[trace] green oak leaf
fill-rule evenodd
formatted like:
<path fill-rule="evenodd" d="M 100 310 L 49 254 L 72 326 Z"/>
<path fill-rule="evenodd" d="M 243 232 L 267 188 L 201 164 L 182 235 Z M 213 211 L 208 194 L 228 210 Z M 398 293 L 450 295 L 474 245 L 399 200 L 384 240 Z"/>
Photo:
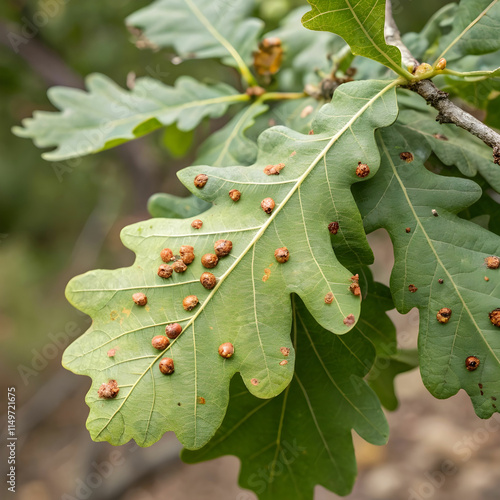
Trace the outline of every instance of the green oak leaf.
<path fill-rule="evenodd" d="M 259 35 L 264 23 L 258 19 L 249 17 L 254 9 L 256 3 L 252 0 L 238 0 L 234 1 L 216 0 L 156 0 L 149 5 L 130 15 L 126 20 L 126 24 L 140 29 L 145 37 L 159 47 L 173 47 L 182 59 L 203 58 L 222 58 L 225 63 L 239 66 L 243 61 L 248 63 L 251 59 L 252 51 L 256 50 Z"/>
<path fill-rule="evenodd" d="M 419 143 L 406 134 L 402 135 L 396 126 L 377 134 L 382 160 L 380 171 L 364 190 L 355 188 L 355 196 L 363 216 L 367 232 L 384 227 L 389 233 L 394 246 L 395 262 L 391 277 L 391 290 L 398 312 L 405 313 L 414 307 L 418 307 L 420 315 L 419 346 L 420 368 L 424 383 L 431 393 L 438 398 L 448 398 L 463 388 L 470 396 L 476 412 L 482 418 L 487 418 L 497 411 L 495 400 L 500 394 L 500 337 L 498 329 L 490 321 L 488 314 L 500 305 L 497 283 L 500 271 L 486 268 L 484 258 L 500 253 L 500 238 L 477 225 L 459 218 L 455 214 L 476 201 L 482 195 L 478 184 L 465 179 L 442 177 L 428 171 L 422 163 L 427 158 L 420 155 Z M 443 308 L 452 309 L 451 318 L 446 324 L 437 321 L 437 313 Z M 479 367 L 473 371 L 466 370 L 466 358 L 473 355 L 481 361 Z M 413 152 L 414 160 L 408 163 L 399 157 L 402 152 Z M 417 288 L 412 294 L 412 285 Z"/>
<path fill-rule="evenodd" d="M 190 464 L 229 454 L 238 456 L 242 463 L 239 480 L 240 486 L 253 490 L 261 500 L 289 498 L 300 500 L 313 500 L 315 486 L 320 485 L 340 495 L 346 495 L 351 491 L 357 472 L 351 432 L 351 428 L 370 443 L 381 445 L 388 439 L 388 426 L 376 395 L 363 380 L 374 361 L 375 351 L 370 341 L 355 330 L 345 335 L 332 337 L 331 333 L 318 325 L 302 303 L 294 298 L 293 314 L 294 318 L 292 335 L 296 356 L 296 367 L 292 382 L 280 396 L 264 401 L 251 395 L 238 376 L 231 381 L 231 398 L 225 419 L 214 437 L 205 447 L 195 451 L 182 450 L 182 459 Z M 282 356 L 284 362 L 288 357 Z"/>
<path fill-rule="evenodd" d="M 86 78 L 87 92 L 77 89 L 61 87 L 54 87 L 49 90 L 48 97 L 54 105 L 62 111 L 56 112 L 35 111 L 33 118 L 23 120 L 23 128 L 16 126 L 13 130 L 17 136 L 31 138 L 37 146 L 42 148 L 57 146 L 55 150 L 42 154 L 45 160 L 56 161 L 82 156 L 113 147 L 146 134 L 163 126 L 175 123 L 180 131 L 193 130 L 206 116 L 214 118 L 222 116 L 226 111 L 231 103 L 248 100 L 248 96 L 237 94 L 236 90 L 223 83 L 209 86 L 201 83 L 190 77 L 183 76 L 178 79 L 174 87 L 168 86 L 154 79 L 147 77 L 138 79 L 133 90 L 129 91 L 123 89 L 102 74 L 93 74 Z"/>
<path fill-rule="evenodd" d="M 166 193 L 158 193 L 151 196 L 148 201 L 148 211 L 151 216 L 157 218 L 184 218 L 193 217 L 209 209 L 212 205 L 193 195 L 182 197 Z"/>
<path fill-rule="evenodd" d="M 390 68 L 401 76 L 410 77 L 409 73 L 401 67 L 401 54 L 398 48 L 386 43 L 384 34 L 385 12 L 385 0 L 373 2 L 373 0 L 308 0 L 313 9 L 305 14 L 302 19 L 304 26 L 309 29 L 319 31 L 330 31 L 342 37 L 349 45 L 353 54 L 372 59 Z"/>
<path fill-rule="evenodd" d="M 500 0 L 461 0 L 453 20 L 451 32 L 441 38 L 436 54 L 439 54 L 436 61 L 443 57 L 449 62 L 458 60 L 469 55 L 480 55 L 494 52 L 500 49 L 500 39 L 498 35 L 500 28 Z"/>
<path fill-rule="evenodd" d="M 500 169 L 493 161 L 491 149 L 470 133 L 452 124 L 439 124 L 435 119 L 435 112 L 427 110 L 422 111 L 404 110 L 399 113 L 397 127 L 402 134 L 411 138 L 410 142 L 418 147 L 422 152 L 421 156 L 425 156 L 429 147 L 444 164 L 450 166 L 456 166 L 465 176 L 474 177 L 478 172 L 495 190 L 500 192 Z"/>
<path fill-rule="evenodd" d="M 288 366 L 280 365 L 280 348 L 290 345 L 291 310 L 290 293 L 298 294 L 319 324 L 335 333 L 347 333 L 359 315 L 360 300 L 349 291 L 351 273 L 338 262 L 331 247 L 328 225 L 334 214 L 341 213 L 353 234 L 352 245 L 361 248 L 368 247 L 360 216 L 350 190 L 352 184 L 361 180 L 355 173 L 359 161 L 370 164 L 371 175 L 376 173 L 380 158 L 373 134 L 376 128 L 390 125 L 397 116 L 396 81 L 347 83 L 336 91 L 332 104 L 325 105 L 314 123 L 315 135 L 304 135 L 282 127 L 271 128 L 260 136 L 258 157 L 254 165 L 241 167 L 195 166 L 179 171 L 179 178 L 194 194 L 215 205 L 202 215 L 203 227 L 195 230 L 188 219 L 154 219 L 129 226 L 122 231 L 123 243 L 137 254 L 132 267 L 110 271 L 92 271 L 71 281 L 67 288 L 67 297 L 75 306 L 93 318 L 93 326 L 65 351 L 63 365 L 76 373 L 90 376 L 94 382 L 87 396 L 90 413 L 87 425 L 94 440 L 107 440 L 116 445 L 134 439 L 143 447 L 154 443 L 168 430 L 173 430 L 187 448 L 200 448 L 211 438 L 222 421 L 228 403 L 230 378 L 238 371 L 252 395 L 264 398 L 274 397 L 287 387 L 293 375 L 294 353 L 290 354 Z M 193 245 L 196 258 L 185 273 L 163 280 L 156 275 L 160 252 L 165 246 L 176 251 L 182 245 Z M 218 282 L 210 292 L 198 282 L 203 269 L 199 257 L 213 251 L 215 240 L 231 239 L 233 251 L 212 270 Z M 181 323 L 184 332 L 160 354 L 151 347 L 151 337 L 163 333 L 166 325 L 174 322 Z M 121 392 L 116 399 L 100 400 L 97 396 L 98 386 L 110 379 L 118 380 Z M 159 360 L 166 355 L 175 360 L 175 373 L 165 377 L 158 369 Z M 218 346 L 225 342 L 234 343 L 235 355 L 227 361 L 217 354 Z M 190 312 L 183 311 L 182 300 L 189 295 L 197 295 L 200 304 Z M 284 246 L 290 251 L 290 260 L 282 265 L 276 262 L 274 250 Z M 263 172 L 267 164 L 285 163 L 279 175 L 268 176 Z M 277 205 L 269 216 L 261 209 L 260 202 L 271 196 Z M 133 292 L 147 293 L 147 307 L 135 306 L 132 301 Z M 193 180 L 200 172 L 209 177 L 202 190 L 194 187 Z M 241 190 L 241 199 L 235 204 L 227 194 L 233 187 Z M 331 292 L 335 298 L 331 304 L 325 303 L 325 296 Z M 111 359 L 106 353 L 111 349 L 115 354 Z"/>

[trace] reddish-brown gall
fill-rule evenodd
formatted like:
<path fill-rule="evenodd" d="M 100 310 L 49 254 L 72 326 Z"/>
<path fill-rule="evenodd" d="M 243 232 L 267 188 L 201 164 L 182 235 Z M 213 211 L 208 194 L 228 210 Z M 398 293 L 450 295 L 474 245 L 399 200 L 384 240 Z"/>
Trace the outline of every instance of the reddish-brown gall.
<path fill-rule="evenodd" d="M 202 227 L 203 223 L 200 219 L 197 219 L 192 221 L 191 226 L 195 229 L 200 229 Z"/>
<path fill-rule="evenodd" d="M 328 292 L 325 296 L 324 298 L 324 302 L 327 304 L 331 304 L 334 300 L 334 294 L 332 292 Z"/>
<path fill-rule="evenodd" d="M 257 386 L 259 383 L 258 379 L 254 378 L 252 378 L 251 381 L 252 385 Z"/>
<path fill-rule="evenodd" d="M 264 173 L 267 175 L 279 175 L 281 170 L 285 167 L 285 164 L 281 163 L 280 163 L 276 165 L 267 165 L 264 169 Z"/>
<path fill-rule="evenodd" d="M 239 190 L 233 189 L 229 191 L 229 197 L 235 202 L 239 201 L 241 197 L 241 193 Z"/>
<path fill-rule="evenodd" d="M 217 255 L 213 254 L 206 254 L 202 256 L 201 261 L 202 264 L 205 268 L 210 269 L 214 268 L 217 264 L 218 263 L 218 259 Z"/>
<path fill-rule="evenodd" d="M 210 290 L 214 288 L 217 282 L 216 278 L 213 274 L 208 272 L 204 272 L 200 277 L 200 281 L 204 288 Z"/>
<path fill-rule="evenodd" d="M 163 335 L 158 335 L 154 337 L 153 336 L 152 342 L 151 340 L 152 345 L 155 349 L 162 350 L 166 349 L 170 343 L 169 339 Z"/>
<path fill-rule="evenodd" d="M 288 361 L 286 360 L 282 360 L 279 364 L 279 365 L 284 366 L 288 364 Z"/>
<path fill-rule="evenodd" d="M 407 163 L 408 163 L 412 162 L 414 159 L 414 155 L 410 152 L 401 152 L 399 156 L 401 157 L 399 158 Z"/>
<path fill-rule="evenodd" d="M 495 326 L 500 328 L 500 308 L 496 308 L 496 309 L 489 313 L 489 318 L 492 324 Z"/>
<path fill-rule="evenodd" d="M 233 356 L 234 352 L 234 347 L 232 343 L 224 343 L 219 346 L 218 351 L 219 355 L 224 358 L 229 358 Z"/>
<path fill-rule="evenodd" d="M 418 288 L 415 285 L 411 284 L 408 287 L 408 289 L 410 293 L 414 293 L 417 292 Z"/>
<path fill-rule="evenodd" d="M 174 262 L 173 261 L 172 266 L 173 270 L 177 273 L 182 273 L 186 271 L 187 269 L 187 265 L 182 260 L 178 260 Z"/>
<path fill-rule="evenodd" d="M 136 305 L 137 304 L 139 306 L 145 306 L 147 303 L 147 298 L 145 294 L 143 293 L 135 293 L 132 295 L 132 299 Z"/>
<path fill-rule="evenodd" d="M 182 330 L 182 329 L 181 325 L 177 323 L 173 323 L 173 324 L 166 325 L 165 332 L 168 338 L 171 339 L 175 339 L 181 334 Z"/>
<path fill-rule="evenodd" d="M 448 323 L 450 319 L 452 314 L 452 310 L 448 308 L 441 308 L 438 312 L 436 316 L 438 322 L 444 324 Z"/>
<path fill-rule="evenodd" d="M 466 358 L 465 364 L 466 368 L 468 371 L 472 371 L 476 370 L 479 366 L 480 365 L 480 361 L 477 357 L 473 356 L 470 356 Z"/>
<path fill-rule="evenodd" d="M 437 63 L 436 65 L 436 69 L 441 71 L 445 69 L 446 68 L 446 64 L 447 62 L 445 58 L 440 58 Z"/>
<path fill-rule="evenodd" d="M 275 203 L 273 199 L 271 198 L 265 198 L 261 203 L 261 207 L 266 214 L 271 214 L 273 210 L 275 207 Z"/>
<path fill-rule="evenodd" d="M 286 247 L 282 247 L 275 250 L 274 255 L 278 263 L 284 263 L 288 261 L 290 256 L 288 249 Z"/>
<path fill-rule="evenodd" d="M 281 354 L 286 357 L 288 357 L 290 353 L 290 348 L 285 347 L 281 347 L 280 350 Z"/>
<path fill-rule="evenodd" d="M 164 358 L 160 361 L 159 365 L 159 369 L 163 375 L 169 375 L 171 374 L 175 371 L 174 366 L 174 361 L 170 358 Z"/>
<path fill-rule="evenodd" d="M 345 319 L 344 317 L 343 323 L 347 326 L 351 326 L 355 324 L 355 318 L 353 314 L 349 314 Z"/>
<path fill-rule="evenodd" d="M 335 235 L 338 233 L 339 227 L 339 223 L 336 221 L 335 221 L 328 224 L 328 228 L 329 232 L 333 235 Z"/>
<path fill-rule="evenodd" d="M 116 380 L 109 380 L 109 382 L 107 383 L 103 383 L 98 390 L 98 397 L 100 398 L 107 399 L 111 399 L 116 398 L 116 397 L 119 392 L 119 388 Z"/>
<path fill-rule="evenodd" d="M 163 262 L 167 263 L 173 260 L 174 258 L 174 256 L 172 250 L 168 248 L 166 248 L 161 251 L 160 255 Z"/>
<path fill-rule="evenodd" d="M 194 182 L 195 187 L 196 187 L 199 189 L 203 188 L 206 184 L 208 180 L 208 176 L 204 174 L 200 174 L 195 177 Z"/>
<path fill-rule="evenodd" d="M 410 233 L 411 232 L 411 228 L 409 227 L 407 227 L 405 231 L 407 232 L 405 233 Z"/>
<path fill-rule="evenodd" d="M 496 256 L 490 256 L 485 258 L 485 262 L 486 266 L 490 269 L 498 269 L 500 266 L 500 258 Z"/>
<path fill-rule="evenodd" d="M 444 282 L 444 280 L 442 279 L 438 279 L 438 283 L 441 284 L 445 283 Z"/>
<path fill-rule="evenodd" d="M 361 296 L 361 290 L 359 284 L 356 282 L 354 282 L 350 284 L 349 289 L 352 294 L 356 296 Z"/>
<path fill-rule="evenodd" d="M 184 245 L 180 247 L 179 252 L 181 259 L 184 263 L 188 265 L 190 264 L 194 261 L 195 257 L 194 253 L 194 249 L 192 246 L 188 245 Z"/>
<path fill-rule="evenodd" d="M 192 310 L 197 306 L 199 302 L 198 298 L 194 295 L 186 296 L 183 300 L 183 307 L 186 311 L 190 311 Z"/>
<path fill-rule="evenodd" d="M 370 169 L 368 165 L 361 162 L 358 162 L 358 165 L 356 169 L 356 176 L 360 177 L 358 178 L 363 178 L 367 177 L 370 173 Z"/>
<path fill-rule="evenodd" d="M 173 269 L 171 265 L 163 264 L 159 266 L 157 274 L 162 278 L 166 279 L 171 277 L 173 273 Z"/>
<path fill-rule="evenodd" d="M 232 248 L 232 242 L 229 240 L 220 239 L 222 240 L 215 241 L 214 248 L 216 254 L 219 258 L 227 256 L 231 252 Z"/>
<path fill-rule="evenodd" d="M 113 348 L 113 349 L 108 350 L 107 355 L 109 357 L 114 357 L 116 354 L 116 349 Z"/>

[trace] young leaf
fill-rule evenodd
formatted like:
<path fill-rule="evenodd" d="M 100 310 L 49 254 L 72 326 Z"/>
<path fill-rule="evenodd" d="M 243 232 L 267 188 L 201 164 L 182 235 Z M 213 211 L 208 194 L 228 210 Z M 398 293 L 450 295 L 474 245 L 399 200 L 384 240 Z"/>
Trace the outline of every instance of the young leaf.
<path fill-rule="evenodd" d="M 500 49 L 500 39 L 498 35 L 500 28 L 500 0 L 461 0 L 452 24 L 452 30 L 442 38 L 439 45 L 437 61 L 443 57 L 450 61 L 454 61 L 469 55 L 479 55 L 494 52 Z"/>
<path fill-rule="evenodd" d="M 429 155 L 425 142 L 445 165 L 455 166 L 466 176 L 473 177 L 479 172 L 495 190 L 500 191 L 500 169 L 494 164 L 491 153 L 491 149 L 478 139 L 466 131 L 451 124 L 439 124 L 435 119 L 435 112 L 429 111 L 422 111 L 402 110 L 398 118 L 398 129 L 413 144 L 418 144 L 422 156 Z"/>
<path fill-rule="evenodd" d="M 13 131 L 18 136 L 31 138 L 39 148 L 58 146 L 55 150 L 42 154 L 44 160 L 59 161 L 89 154 L 113 147 L 151 132 L 165 125 L 176 123 L 179 130 L 185 131 L 194 129 L 203 118 L 208 116 L 214 118 L 223 115 L 231 103 L 248 100 L 248 96 L 238 94 L 232 87 L 221 83 L 210 86 L 201 83 L 190 77 L 182 76 L 176 82 L 175 88 L 165 85 L 158 81 L 148 77 L 138 79 L 133 90 L 129 91 L 124 90 L 104 75 L 95 74 L 88 77 L 86 81 L 88 92 L 64 87 L 54 87 L 49 90 L 48 97 L 61 112 L 50 112 L 36 111 L 33 118 L 23 120 L 24 128 L 15 127 Z"/>
<path fill-rule="evenodd" d="M 401 67 L 401 54 L 398 48 L 387 44 L 384 35 L 385 11 L 385 0 L 374 2 L 370 0 L 314 0 L 308 0 L 312 7 L 311 11 L 305 14 L 302 20 L 305 27 L 312 30 L 327 31 L 340 35 L 349 45 L 353 54 L 373 59 L 390 68 L 397 73 L 405 77 L 410 77 L 409 73 Z"/>
<path fill-rule="evenodd" d="M 333 215 L 341 214 L 345 229 L 352 232 L 352 244 L 360 249 L 367 246 L 361 220 L 350 191 L 351 184 L 361 180 L 355 173 L 359 162 L 369 164 L 372 176 L 378 169 L 379 153 L 374 140 L 374 129 L 393 123 L 397 110 L 394 87 L 398 82 L 370 82 L 348 83 L 337 90 L 332 103 L 323 108 L 314 124 L 315 135 L 303 135 L 282 127 L 269 129 L 260 136 L 257 163 L 247 167 L 191 167 L 181 171 L 179 177 L 189 189 L 215 205 L 202 216 L 203 226 L 197 230 L 190 226 L 191 220 L 155 219 L 130 226 L 122 231 L 122 242 L 136 253 L 135 265 L 113 271 L 94 271 L 72 280 L 67 287 L 67 297 L 77 307 L 94 318 L 92 328 L 65 351 L 63 362 L 69 370 L 92 377 L 93 381 L 87 400 L 91 410 L 87 425 L 93 438 L 120 445 L 132 438 L 144 446 L 154 443 L 168 430 L 173 430 L 187 448 L 199 448 L 209 440 L 221 423 L 227 406 L 230 378 L 239 371 L 251 394 L 265 398 L 276 396 L 289 384 L 293 373 L 293 349 L 286 366 L 279 365 L 280 347 L 289 345 L 291 318 L 290 294 L 297 292 L 319 324 L 336 333 L 344 333 L 351 329 L 359 311 L 359 299 L 349 291 L 351 273 L 338 263 L 332 250 L 328 227 Z M 160 252 L 165 247 L 176 250 L 182 245 L 192 245 L 197 258 L 184 273 L 162 281 L 157 275 Z M 219 281 L 210 292 L 198 282 L 203 269 L 199 257 L 214 250 L 214 242 L 221 239 L 232 240 L 232 250 L 212 271 Z M 184 331 L 160 354 L 151 347 L 151 338 L 162 333 L 166 325 L 174 322 L 181 324 Z M 116 399 L 98 400 L 97 387 L 110 379 L 118 380 L 121 392 Z M 158 370 L 159 360 L 166 355 L 175 361 L 175 373 L 167 377 Z M 235 346 L 235 355 L 227 361 L 217 354 L 218 345 L 229 341 Z M 196 295 L 200 302 L 190 313 L 183 310 L 182 301 L 188 295 Z M 291 254 L 288 262 L 277 263 L 274 250 L 285 246 Z M 133 292 L 147 293 L 147 307 L 135 306 L 132 301 Z M 269 215 L 260 208 L 261 201 L 268 196 L 275 201 L 275 209 Z M 205 186 L 197 190 L 192 179 L 202 173 L 209 176 Z M 265 175 L 265 166 L 285 164 L 279 175 Z M 231 189 L 240 189 L 242 198 L 236 203 L 227 195 Z M 113 358 L 106 354 L 112 348 Z"/>
<path fill-rule="evenodd" d="M 319 484 L 340 495 L 346 495 L 351 491 L 357 472 L 351 433 L 351 428 L 369 442 L 380 445 L 386 442 L 388 435 L 388 426 L 377 397 L 363 380 L 374 360 L 375 352 L 369 340 L 354 331 L 345 335 L 332 337 L 331 333 L 318 325 L 301 302 L 295 298 L 293 307 L 294 323 L 292 334 L 296 357 L 296 368 L 292 382 L 280 396 L 270 400 L 261 400 L 248 393 L 238 376 L 231 383 L 231 398 L 225 420 L 212 440 L 202 450 L 182 452 L 182 459 L 190 464 L 229 454 L 238 456 L 242 463 L 239 482 L 242 487 L 254 490 L 260 500 L 270 500 L 286 498 L 313 500 L 315 486 Z M 284 363 L 289 359 L 285 356 L 281 356 Z"/>
<path fill-rule="evenodd" d="M 395 263 L 391 278 L 391 289 L 396 307 L 402 314 L 417 306 L 420 313 L 419 353 L 421 374 L 425 385 L 438 398 L 448 398 L 462 388 L 470 395 L 477 415 L 486 419 L 497 411 L 495 399 L 500 393 L 500 338 L 497 327 L 489 320 L 489 313 L 500 306 L 497 284 L 500 269 L 487 269 L 485 258 L 500 253 L 500 238 L 477 225 L 459 218 L 455 214 L 478 199 L 481 194 L 480 188 L 472 181 L 457 178 L 441 177 L 425 169 L 418 141 L 412 141 L 410 136 L 400 134 L 395 126 L 378 134 L 382 160 L 380 171 L 367 188 L 355 189 L 357 202 L 364 216 L 365 227 L 368 232 L 381 227 L 387 229 L 394 245 Z M 479 366 L 466 366 L 466 360 L 471 356 L 479 358 Z M 409 152 L 414 154 L 414 161 L 407 162 L 408 155 L 399 156 Z M 444 308 L 451 309 L 451 318 L 448 311 L 440 311 Z"/>
<path fill-rule="evenodd" d="M 193 217 L 209 209 L 211 205 L 203 200 L 193 195 L 183 197 L 172 195 L 168 193 L 158 193 L 151 196 L 148 201 L 148 211 L 152 217 L 159 218 L 184 218 Z"/>
<path fill-rule="evenodd" d="M 182 59 L 203 58 L 222 58 L 224 63 L 239 66 L 243 72 L 248 71 L 246 64 L 250 63 L 252 51 L 257 48 L 257 41 L 263 24 L 261 20 L 249 17 L 254 9 L 256 3 L 252 0 L 236 1 L 214 0 L 157 0 L 129 16 L 126 20 L 127 25 L 139 28 L 146 38 L 159 47 L 173 47 Z"/>

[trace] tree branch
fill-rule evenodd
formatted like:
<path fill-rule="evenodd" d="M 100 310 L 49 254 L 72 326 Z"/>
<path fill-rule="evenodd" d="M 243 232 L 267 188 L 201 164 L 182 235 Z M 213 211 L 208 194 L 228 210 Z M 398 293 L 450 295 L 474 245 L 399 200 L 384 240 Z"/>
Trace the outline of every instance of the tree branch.
<path fill-rule="evenodd" d="M 417 93 L 439 112 L 436 118 L 441 124 L 446 123 L 453 123 L 457 126 L 462 128 L 480 139 L 493 149 L 493 162 L 500 165 L 500 135 L 483 123 L 453 103 L 449 98 L 448 93 L 442 91 L 437 88 L 431 80 L 426 79 L 407 84 L 407 88 Z M 387 43 L 398 47 L 402 54 L 402 59 L 405 64 L 414 65 L 418 63 L 409 50 L 402 41 L 399 30 L 393 18 L 391 0 L 386 0 L 385 36 Z"/>

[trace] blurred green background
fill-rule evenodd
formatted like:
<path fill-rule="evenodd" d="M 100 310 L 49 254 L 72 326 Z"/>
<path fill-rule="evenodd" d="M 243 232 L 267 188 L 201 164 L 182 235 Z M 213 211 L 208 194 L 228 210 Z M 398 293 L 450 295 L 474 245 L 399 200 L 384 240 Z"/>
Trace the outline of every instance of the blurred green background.
<path fill-rule="evenodd" d="M 188 73 L 201 78 L 222 79 L 237 86 L 237 74 L 213 61 L 193 61 L 174 66 L 170 61 L 172 54 L 136 49 L 123 21 L 128 14 L 149 3 L 145 0 L 114 2 L 108 0 L 80 2 L 67 0 L 4 0 L 0 6 L 0 281 L 0 338 L 2 342 L 0 374 L 6 386 L 15 385 L 18 393 L 19 433 L 24 435 L 20 450 L 21 470 L 19 476 L 20 498 L 58 498 L 68 492 L 74 495 L 76 480 L 96 457 L 107 457 L 111 446 L 91 443 L 84 426 L 87 414 L 84 398 L 89 382 L 61 369 L 60 360 L 64 346 L 88 327 L 90 321 L 71 307 L 64 298 L 64 288 L 71 277 L 94 268 L 113 268 L 131 264 L 133 255 L 120 244 L 119 233 L 123 226 L 147 217 L 146 205 L 148 197 L 157 192 L 186 193 L 174 175 L 177 170 L 189 164 L 199 143 L 221 122 L 205 123 L 194 133 L 193 146 L 185 158 L 179 159 L 168 149 L 161 131 L 110 151 L 63 164 L 52 164 L 41 159 L 41 152 L 30 141 L 14 137 L 9 129 L 37 110 L 52 110 L 45 91 L 54 84 L 82 87 L 85 74 L 103 72 L 125 88 L 130 72 L 140 76 L 159 70 L 164 83 L 172 84 L 180 74 Z M 165 445 L 124 457 L 140 456 L 139 464 L 149 463 L 140 474 L 113 481 L 125 486 L 114 490 L 106 486 L 93 493 L 92 498 L 142 498 L 142 492 L 134 493 L 136 484 L 170 460 L 173 467 L 182 467 L 176 459 L 178 448 L 173 439 L 168 438 Z M 447 2 L 440 0 L 393 0 L 397 20 L 402 32 L 419 30 L 432 13 Z M 260 0 L 256 14 L 266 21 L 268 29 L 273 29 L 292 8 L 306 4 L 300 0 Z M 13 35 L 41 12 L 49 12 L 31 40 L 13 49 Z M 219 498 L 238 498 L 237 484 L 231 484 L 227 495 Z M 49 455 L 56 458 L 61 468 L 46 460 Z M 79 459 L 70 460 L 75 453 Z"/>

